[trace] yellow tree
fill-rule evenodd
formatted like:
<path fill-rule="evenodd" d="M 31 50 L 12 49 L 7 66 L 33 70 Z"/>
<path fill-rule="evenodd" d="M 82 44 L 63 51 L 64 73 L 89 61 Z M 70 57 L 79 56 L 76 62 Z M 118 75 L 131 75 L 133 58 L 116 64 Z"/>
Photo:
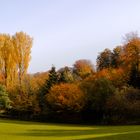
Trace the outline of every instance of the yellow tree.
<path fill-rule="evenodd" d="M 83 79 L 89 76 L 89 75 L 94 73 L 95 71 L 94 72 L 94 67 L 91 62 L 91 61 L 85 59 L 81 59 L 81 60 L 76 61 L 74 65 L 74 73 L 75 73 Z"/>
<path fill-rule="evenodd" d="M 1 34 L 0 37 L 0 66 L 1 72 L 4 74 L 5 84 L 7 87 L 10 82 L 10 76 L 11 72 L 10 74 L 11 71 L 14 67 L 14 62 L 12 58 L 13 52 L 13 48 L 12 37 L 11 39 L 10 35 L 6 34 Z"/>
<path fill-rule="evenodd" d="M 17 65 L 18 77 L 20 86 L 22 81 L 22 80 L 24 76 L 27 72 L 27 68 L 28 68 L 31 56 L 30 53 L 31 55 L 31 51 L 33 39 L 30 36 L 23 32 L 19 32 L 17 33 L 13 36 L 13 40 L 15 55 Z"/>

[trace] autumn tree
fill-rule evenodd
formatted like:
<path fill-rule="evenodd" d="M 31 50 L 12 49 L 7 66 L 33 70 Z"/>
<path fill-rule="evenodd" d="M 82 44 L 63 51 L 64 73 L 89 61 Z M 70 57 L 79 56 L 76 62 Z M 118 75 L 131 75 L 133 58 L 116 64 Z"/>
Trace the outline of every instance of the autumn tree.
<path fill-rule="evenodd" d="M 13 72 L 12 74 L 15 64 L 15 60 L 14 62 L 13 56 L 14 52 L 12 39 L 10 35 L 6 34 L 1 34 L 0 37 L 0 68 L 2 73 L 4 74 L 6 88 L 8 84 L 9 84 L 12 77 L 12 76 Z"/>
<path fill-rule="evenodd" d="M 105 49 L 104 51 L 100 53 L 97 57 L 97 70 L 99 71 L 105 68 L 109 68 L 112 64 L 112 53 L 110 49 Z"/>
<path fill-rule="evenodd" d="M 124 67 L 126 67 L 126 70 L 129 74 L 129 79 L 128 83 L 133 86 L 136 87 L 140 87 L 140 83 L 139 85 L 140 81 L 140 39 L 136 34 L 132 34 L 131 36 L 131 34 L 126 38 L 128 38 L 126 43 L 125 44 L 123 48 L 123 53 L 122 58 Z"/>
<path fill-rule="evenodd" d="M 10 34 L 0 34 L 0 68 L 1 72 L 4 76 L 5 82 L 6 87 L 10 88 L 8 87 L 14 84 L 12 83 L 14 83 L 18 73 L 19 83 L 21 84 L 22 79 L 25 74 L 26 74 L 29 63 L 30 57 L 30 53 L 32 45 L 32 38 L 25 34 L 27 33 L 20 32 L 18 33 L 17 33 L 13 36 L 8 35 Z"/>
<path fill-rule="evenodd" d="M 41 88 L 42 87 L 46 84 L 45 83 L 49 76 L 49 73 L 47 72 L 37 72 L 39 73 L 31 74 L 28 75 L 30 80 L 31 89 L 33 93 L 37 93 Z"/>
<path fill-rule="evenodd" d="M 13 103 L 12 101 L 13 110 L 14 109 L 22 108 L 23 110 L 30 106 L 30 105 L 32 102 L 32 96 L 30 96 L 31 98 L 29 99 L 29 89 L 30 85 L 28 84 L 29 82 L 29 80 L 25 81 L 26 85 L 25 87 L 25 84 L 22 84 L 22 81 L 26 79 L 24 77 L 27 73 L 27 69 L 29 64 L 31 47 L 32 47 L 32 38 L 29 37 L 26 33 L 20 32 L 12 36 L 8 34 L 0 34 L 0 74 L 4 76 L 4 83 L 8 92 L 10 99 L 12 99 Z M 3 95 L 1 99 L 2 102 L 7 104 L 6 100 L 8 101 L 7 91 L 6 94 Z M 19 81 L 20 87 L 19 86 L 15 86 L 17 85 L 17 81 Z M 19 92 L 23 94 L 22 95 L 20 94 L 19 96 Z M 25 107 L 25 105 L 26 103 L 27 107 Z"/>
<path fill-rule="evenodd" d="M 15 58 L 17 65 L 18 71 L 17 69 L 18 73 L 18 75 L 20 86 L 22 81 L 22 80 L 24 76 L 27 72 L 27 68 L 28 68 L 31 57 L 31 49 L 33 40 L 30 36 L 23 32 L 20 32 L 16 33 L 13 37 L 13 42 L 15 54 Z"/>
<path fill-rule="evenodd" d="M 72 83 L 74 80 L 73 71 L 72 73 L 72 68 L 67 67 L 63 67 L 65 68 L 60 68 L 62 69 L 58 70 L 59 78 L 59 83 Z"/>
<path fill-rule="evenodd" d="M 83 79 L 94 73 L 94 68 L 92 63 L 91 62 L 91 61 L 84 59 L 80 60 L 79 60 L 75 62 L 73 66 L 74 66 L 73 70 L 75 74 L 82 78 Z"/>
<path fill-rule="evenodd" d="M 120 88 L 128 84 L 127 81 L 128 83 L 128 76 L 126 75 L 128 75 L 125 70 L 121 67 L 117 67 L 119 68 L 114 68 L 104 69 L 100 71 L 97 72 L 95 76 L 97 78 L 105 78 L 112 82 L 112 83 L 116 88 Z"/>
<path fill-rule="evenodd" d="M 121 57 L 123 49 L 122 46 L 118 46 L 114 48 L 112 54 L 112 61 L 111 59 L 112 63 L 111 61 L 111 67 L 115 68 L 119 68 L 121 65 L 122 64 Z"/>
<path fill-rule="evenodd" d="M 85 98 L 84 94 L 78 86 L 74 84 L 64 83 L 66 84 L 55 85 L 50 89 L 49 94 L 46 95 L 46 99 L 48 103 L 50 108 L 54 111 L 59 112 L 77 112 L 81 111 L 83 107 L 85 102 Z"/>

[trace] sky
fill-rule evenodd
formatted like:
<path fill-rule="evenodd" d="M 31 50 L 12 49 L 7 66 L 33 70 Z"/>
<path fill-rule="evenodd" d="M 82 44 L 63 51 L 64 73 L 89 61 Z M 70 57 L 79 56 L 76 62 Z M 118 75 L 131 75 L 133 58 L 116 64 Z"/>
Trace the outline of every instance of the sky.
<path fill-rule="evenodd" d="M 140 0 L 0 0 L 0 33 L 8 33 L 13 35 L 17 32 L 21 31 L 25 32 L 33 38 L 33 45 L 31 55 L 32 58 L 29 67 L 28 72 L 31 73 L 41 72 L 49 70 L 53 64 L 57 69 L 66 66 L 72 66 L 76 60 L 83 59 L 88 59 L 92 61 L 95 66 L 96 60 L 98 54 L 106 48 L 112 49 L 117 46 L 123 43 L 123 37 L 128 33 L 137 31 L 139 34 L 140 30 Z"/>

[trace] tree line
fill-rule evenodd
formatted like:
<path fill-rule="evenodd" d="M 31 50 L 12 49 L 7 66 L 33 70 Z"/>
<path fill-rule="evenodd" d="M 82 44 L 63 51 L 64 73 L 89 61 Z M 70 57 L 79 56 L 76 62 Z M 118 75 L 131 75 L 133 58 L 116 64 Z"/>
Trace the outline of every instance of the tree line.
<path fill-rule="evenodd" d="M 40 73 L 28 74 L 27 70 L 31 56 L 32 38 L 25 33 L 19 32 L 12 36 L 4 34 L 0 34 L 0 76 L 0 111 L 5 115 L 9 117 L 21 119 L 34 119 L 46 121 L 76 122 L 97 123 L 131 123 L 136 124 L 140 123 L 140 52 L 140 39 L 137 34 L 131 33 L 126 36 L 125 41 L 121 46 L 117 46 L 112 50 L 106 49 L 100 52 L 97 58 L 95 67 L 90 60 L 82 59 L 75 62 L 71 68 L 66 66 L 57 70 L 54 65 L 49 71 Z"/>

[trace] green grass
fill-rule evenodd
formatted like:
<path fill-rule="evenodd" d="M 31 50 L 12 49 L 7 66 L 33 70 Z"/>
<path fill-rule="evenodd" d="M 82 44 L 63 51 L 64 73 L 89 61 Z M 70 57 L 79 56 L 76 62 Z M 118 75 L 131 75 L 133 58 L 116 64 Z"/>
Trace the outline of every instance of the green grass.
<path fill-rule="evenodd" d="M 57 124 L 41 123 L 27 122 L 21 121 L 1 120 L 0 121 L 0 140 L 140 140 L 140 125 L 134 126 L 91 126 L 73 125 L 65 125 Z"/>

